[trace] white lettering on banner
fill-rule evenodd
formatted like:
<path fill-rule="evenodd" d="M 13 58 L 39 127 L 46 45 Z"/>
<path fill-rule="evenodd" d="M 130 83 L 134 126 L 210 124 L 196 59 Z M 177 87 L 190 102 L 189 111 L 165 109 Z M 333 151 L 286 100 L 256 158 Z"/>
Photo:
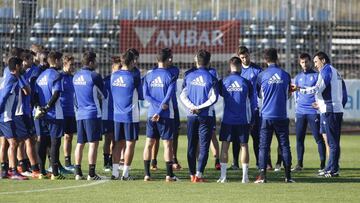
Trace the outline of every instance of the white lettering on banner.
<path fill-rule="evenodd" d="M 195 30 L 181 30 L 179 33 L 174 30 L 160 30 L 158 35 L 156 36 L 156 40 L 155 44 L 157 47 L 162 46 L 179 46 L 183 47 L 185 46 L 189 47 L 198 46 L 224 46 L 223 38 L 224 34 L 219 30 L 208 31 L 206 30 L 199 32 Z M 145 35 L 137 34 L 139 38 L 142 36 L 149 36 Z M 141 40 L 142 45 L 144 45 L 143 40 Z M 151 38 L 145 38 L 150 40 Z M 149 41 L 145 44 L 147 45 Z"/>
<path fill-rule="evenodd" d="M 345 80 L 346 85 L 348 94 L 348 101 L 345 107 L 344 116 L 344 120 L 349 120 L 353 121 L 356 120 L 360 120 L 360 80 Z M 216 116 L 218 120 L 222 118 L 223 110 L 223 101 L 221 96 L 215 105 Z M 147 110 L 150 105 L 146 102 L 141 101 L 140 106 L 140 114 L 142 120 L 146 120 L 147 116 Z M 294 119 L 295 115 L 295 107 L 294 100 L 292 97 L 289 101 L 288 110 L 288 114 L 290 119 Z M 180 113 L 180 117 L 182 120 L 186 120 L 187 110 L 183 104 L 178 100 L 178 105 Z M 177 93 L 178 99 L 181 91 L 183 80 L 179 79 L 177 82 Z"/>

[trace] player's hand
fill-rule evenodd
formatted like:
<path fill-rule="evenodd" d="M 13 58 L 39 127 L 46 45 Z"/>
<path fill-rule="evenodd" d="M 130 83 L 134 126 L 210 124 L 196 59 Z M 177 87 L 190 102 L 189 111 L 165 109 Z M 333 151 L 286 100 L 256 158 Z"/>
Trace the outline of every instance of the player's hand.
<path fill-rule="evenodd" d="M 312 103 L 312 107 L 316 109 L 319 109 L 319 106 L 317 102 L 313 102 L 315 103 Z"/>
<path fill-rule="evenodd" d="M 156 122 L 158 122 L 160 118 L 160 115 L 156 114 L 155 113 L 151 119 L 151 121 Z"/>
<path fill-rule="evenodd" d="M 295 85 L 296 84 L 291 84 L 290 87 L 290 92 L 293 92 L 301 90 L 299 89 L 301 88 Z"/>
<path fill-rule="evenodd" d="M 39 119 L 43 117 L 43 115 L 44 117 L 46 113 L 44 111 L 42 107 L 38 106 L 37 106 L 35 110 L 35 114 L 34 117 L 35 119 Z"/>
<path fill-rule="evenodd" d="M 161 108 L 163 109 L 161 110 L 166 110 L 170 107 L 169 106 L 168 104 L 162 104 Z"/>
<path fill-rule="evenodd" d="M 193 114 L 199 114 L 200 112 L 200 110 L 198 109 L 192 109 L 189 111 Z"/>

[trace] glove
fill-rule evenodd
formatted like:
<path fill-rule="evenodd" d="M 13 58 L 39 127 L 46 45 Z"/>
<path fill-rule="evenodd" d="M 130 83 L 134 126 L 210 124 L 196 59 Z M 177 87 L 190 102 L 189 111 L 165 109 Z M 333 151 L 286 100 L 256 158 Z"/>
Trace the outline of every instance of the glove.
<path fill-rule="evenodd" d="M 39 119 L 43 117 L 46 113 L 44 111 L 42 107 L 38 106 L 35 108 L 35 113 L 34 117 L 35 119 Z"/>

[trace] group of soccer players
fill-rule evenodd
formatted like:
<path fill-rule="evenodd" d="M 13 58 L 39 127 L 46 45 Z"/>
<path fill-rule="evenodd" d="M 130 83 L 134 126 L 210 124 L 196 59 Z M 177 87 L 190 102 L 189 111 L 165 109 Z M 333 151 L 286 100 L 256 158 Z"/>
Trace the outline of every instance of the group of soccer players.
<path fill-rule="evenodd" d="M 229 60 L 228 75 L 222 79 L 217 78 L 216 69 L 210 67 L 211 55 L 208 51 L 202 49 L 197 52 L 194 59 L 195 66 L 185 72 L 180 96 L 176 94 L 179 69 L 173 65 L 173 55 L 170 48 L 159 49 L 156 58 L 158 64 L 142 77 L 138 62 L 140 53 L 133 48 L 113 58 L 112 73 L 103 79 L 95 70 L 97 66 L 96 54 L 92 52 L 84 52 L 81 61 L 82 67 L 75 72 L 75 60 L 73 56 L 54 51 L 47 51 L 38 45 L 33 45 L 30 50 L 14 48 L 9 53 L 0 86 L 0 130 L 1 148 L 0 152 L 1 178 L 8 178 L 16 180 L 26 180 L 29 176 L 34 178 L 58 180 L 65 179 L 64 174 L 70 172 L 75 174 L 75 179 L 99 180 L 104 179 L 95 173 L 99 143 L 104 133 L 104 168 L 112 173 L 111 180 L 133 180 L 130 171 L 140 127 L 140 100 L 146 100 L 149 104 L 146 125 L 146 140 L 143 154 L 145 181 L 151 181 L 151 170 L 157 169 L 156 158 L 160 137 L 163 142 L 166 171 L 165 181 L 169 182 L 178 181 L 173 171 L 182 169 L 177 160 L 177 143 L 180 126 L 178 100 L 187 108 L 187 160 L 191 182 L 206 182 L 204 171 L 207 164 L 210 146 L 219 146 L 215 135 L 216 123 L 214 106 L 220 95 L 224 101 L 224 111 L 219 132 L 221 152 L 215 148 L 216 166 L 220 171 L 219 183 L 227 182 L 228 152 L 231 142 L 233 150 L 233 164 L 230 169 L 238 169 L 239 152 L 242 169 L 242 183 L 248 183 L 249 156 L 248 141 L 251 133 L 256 163 L 259 174 L 254 183 L 265 183 L 267 179 L 266 172 L 271 169 L 270 148 L 273 133 L 275 132 L 279 145 L 279 163 L 283 161 L 285 172 L 285 182 L 292 183 L 291 171 L 301 171 L 303 167 L 304 141 L 308 123 L 317 144 L 320 157 L 320 166 L 319 175 L 327 177 L 339 176 L 340 134 L 343 110 L 347 98 L 345 84 L 325 53 L 321 52 L 316 53 L 313 58 L 305 53 L 299 56 L 300 71 L 292 84 L 290 75 L 279 66 L 277 50 L 272 48 L 264 50 L 264 60 L 268 67 L 264 70 L 250 60 L 250 52 L 246 47 L 240 46 L 235 56 Z M 295 95 L 296 111 L 297 165 L 291 170 L 291 153 L 289 139 L 289 120 L 287 114 L 288 98 Z M 84 147 L 88 142 L 88 178 L 83 175 L 81 166 Z M 64 135 L 65 167 L 61 164 L 59 159 L 61 140 Z M 77 143 L 74 154 L 75 162 L 71 163 L 72 138 L 77 132 Z M 50 170 L 45 168 L 47 154 L 51 165 Z M 312 68 L 312 59 L 318 72 Z M 324 164 L 328 155 L 328 165 Z"/>

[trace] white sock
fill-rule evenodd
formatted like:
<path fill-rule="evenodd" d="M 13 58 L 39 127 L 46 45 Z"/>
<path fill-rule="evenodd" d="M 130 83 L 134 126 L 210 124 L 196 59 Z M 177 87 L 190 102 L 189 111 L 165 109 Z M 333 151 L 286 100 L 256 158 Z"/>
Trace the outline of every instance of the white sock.
<path fill-rule="evenodd" d="M 119 168 L 118 170 L 119 164 L 113 164 L 112 167 L 112 175 L 115 177 L 119 177 Z"/>
<path fill-rule="evenodd" d="M 227 163 L 220 163 L 221 167 L 221 174 L 220 178 L 222 179 L 226 178 L 227 168 Z"/>
<path fill-rule="evenodd" d="M 243 179 L 249 178 L 248 177 L 248 170 L 249 164 L 247 163 L 243 163 L 242 165 Z"/>
<path fill-rule="evenodd" d="M 124 177 L 128 177 L 129 176 L 129 172 L 130 166 L 124 165 L 123 167 L 123 171 L 122 176 Z"/>
<path fill-rule="evenodd" d="M 196 175 L 198 178 L 202 178 L 202 173 L 198 171 L 197 170 Z"/>

